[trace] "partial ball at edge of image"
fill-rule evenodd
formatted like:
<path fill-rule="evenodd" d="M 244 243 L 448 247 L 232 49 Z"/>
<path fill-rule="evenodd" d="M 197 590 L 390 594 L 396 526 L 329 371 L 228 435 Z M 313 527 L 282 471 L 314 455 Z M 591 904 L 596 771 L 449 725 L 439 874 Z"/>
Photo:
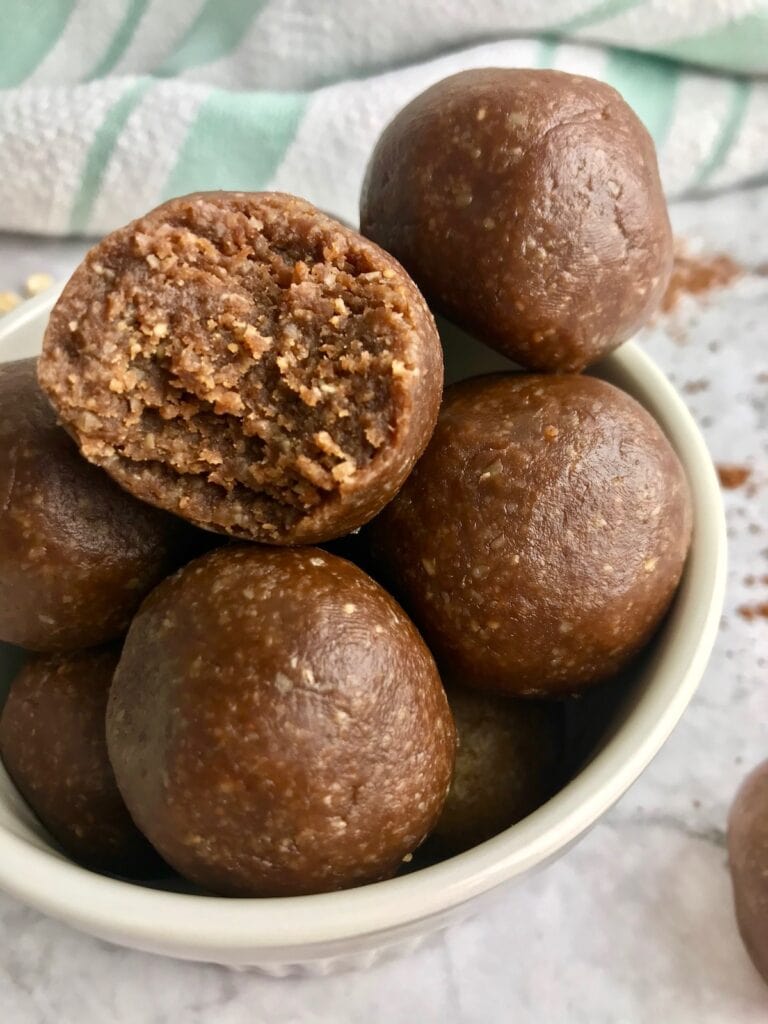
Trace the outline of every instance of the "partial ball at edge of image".
<path fill-rule="evenodd" d="M 131 497 L 101 471 L 82 458 L 70 437 L 57 424 L 54 412 L 37 383 L 35 358 L 0 364 L 0 640 L 40 652 L 75 650 L 107 642 L 125 633 L 133 614 L 148 591 L 181 561 L 188 545 L 195 543 L 188 525 Z"/>
<path fill-rule="evenodd" d="M 78 652 L 33 657 L 24 665 L 12 684 L 0 717 L 0 759 L 17 788 L 50 834 L 75 861 L 96 870 L 139 878 L 163 870 L 162 862 L 133 822 L 120 795 L 107 754 L 105 728 L 105 717 L 109 689 L 120 652 L 117 645 Z"/>
<path fill-rule="evenodd" d="M 728 818 L 727 841 L 728 856 L 737 924 L 744 944 L 757 970 L 768 984 L 768 761 L 764 761 L 753 770 L 742 783 L 733 802 Z"/>

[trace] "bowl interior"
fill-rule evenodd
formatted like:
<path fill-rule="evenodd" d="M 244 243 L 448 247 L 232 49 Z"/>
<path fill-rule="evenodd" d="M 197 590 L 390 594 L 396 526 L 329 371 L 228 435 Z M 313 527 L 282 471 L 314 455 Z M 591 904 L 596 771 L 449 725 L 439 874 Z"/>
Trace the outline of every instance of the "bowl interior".
<path fill-rule="evenodd" d="M 441 913 L 549 859 L 575 840 L 631 785 L 667 737 L 693 694 L 709 655 L 722 605 L 725 563 L 725 533 L 718 482 L 702 439 L 680 398 L 652 361 L 630 342 L 602 362 L 593 372 L 629 392 L 656 418 L 678 452 L 690 481 L 694 507 L 694 535 L 692 548 L 678 595 L 651 648 L 625 679 L 599 688 L 569 706 L 569 719 L 574 773 L 570 782 L 545 805 L 517 825 L 469 852 L 392 880 L 341 893 L 287 899 L 231 900 L 197 895 L 163 878 L 143 885 L 97 875 L 68 862 L 30 812 L 0 766 L 0 885 L 49 913 L 72 920 L 95 932 L 149 948 L 161 931 L 168 943 L 190 941 L 190 935 L 204 934 L 207 949 L 272 948 L 298 942 L 317 943 L 397 927 Z M 53 291 L 27 303 L 0 323 L 0 362 L 38 353 L 47 315 L 57 295 Z M 449 324 L 441 323 L 448 382 L 512 367 L 510 362 Z M 20 650 L 0 643 L 0 703 L 24 656 Z"/>

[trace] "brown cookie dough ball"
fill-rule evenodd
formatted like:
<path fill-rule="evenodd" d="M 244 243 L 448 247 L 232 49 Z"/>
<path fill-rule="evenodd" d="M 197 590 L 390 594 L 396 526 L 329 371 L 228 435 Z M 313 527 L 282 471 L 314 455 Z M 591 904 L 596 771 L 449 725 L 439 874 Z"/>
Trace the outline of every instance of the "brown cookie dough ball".
<path fill-rule="evenodd" d="M 188 526 L 147 506 L 122 491 L 108 476 L 82 459 L 69 436 L 57 426 L 53 411 L 37 384 L 34 358 L 0 365 L 0 639 L 37 651 L 69 650 L 103 643 L 124 633 L 142 598 L 177 562 L 189 532 Z"/>
<path fill-rule="evenodd" d="M 681 464 L 657 424 L 633 398 L 602 380 L 573 376 L 520 375 L 480 377 L 448 388 L 433 440 L 401 492 L 370 528 L 373 555 L 394 584 L 438 660 L 479 687 L 512 694 L 568 694 L 616 673 L 650 638 L 671 601 L 681 575 L 691 533 L 690 499 Z"/>
<path fill-rule="evenodd" d="M 394 600 L 358 568 L 319 549 L 229 548 L 205 556 L 165 582 L 148 598 L 131 627 L 113 685 L 107 717 L 108 747 L 120 788 L 133 817 L 165 859 L 185 877 L 215 892 L 234 895 L 286 895 L 336 890 L 388 877 L 429 832 L 442 808 L 453 767 L 454 731 L 449 708 L 432 658 L 416 630 Z"/>
<path fill-rule="evenodd" d="M 434 321 L 422 297 L 399 265 L 378 247 L 301 200 L 281 193 L 217 193 L 176 198 L 98 243 L 75 272 L 51 315 L 40 365 L 40 380 L 86 458 L 102 467 L 133 494 L 209 529 L 272 544 L 308 543 L 340 536 L 367 521 L 396 493 L 432 434 L 442 391 L 442 355 Z"/>
<path fill-rule="evenodd" d="M 47 830 L 72 858 L 92 868 L 120 874 L 137 875 L 161 864 L 158 857 L 135 826 L 118 791 L 107 754 L 104 723 L 109 689 L 120 651 L 117 647 L 32 658 L 21 670 L 12 685 L 0 719 L 0 756 L 11 778 Z"/>
<path fill-rule="evenodd" d="M 635 333 L 660 303 L 672 266 L 672 237 L 652 140 L 642 124 L 614 88 L 592 79 L 553 71 L 490 68 L 460 72 L 433 86 L 406 106 L 383 132 L 370 161 L 361 198 L 361 230 L 400 260 L 426 295 L 443 312 L 522 365 L 539 370 L 580 371 Z"/>
<path fill-rule="evenodd" d="M 451 687 L 448 696 L 458 740 L 454 773 L 447 800 L 429 841 L 451 853 L 459 853 L 483 842 L 524 818 L 548 800 L 562 780 L 565 735 L 563 709 L 558 704 L 510 699 Z"/>
<path fill-rule="evenodd" d="M 768 983 L 768 761 L 764 761 L 748 776 L 737 793 L 728 820 L 728 853 L 738 927 L 745 946 L 756 968 Z"/>

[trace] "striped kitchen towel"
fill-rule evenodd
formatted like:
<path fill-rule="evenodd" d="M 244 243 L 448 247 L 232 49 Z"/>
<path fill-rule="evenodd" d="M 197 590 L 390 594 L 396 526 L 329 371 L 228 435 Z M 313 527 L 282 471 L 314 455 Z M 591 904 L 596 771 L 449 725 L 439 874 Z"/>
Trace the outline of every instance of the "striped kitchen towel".
<path fill-rule="evenodd" d="M 443 0 L 333 0 L 0 0 L 0 228 L 50 234 L 101 234 L 172 195 L 206 188 L 279 189 L 294 192 L 347 219 L 356 220 L 357 196 L 367 157 L 380 130 L 402 105 L 433 82 L 460 69 L 485 65 L 551 67 L 599 77 L 620 89 L 656 139 L 664 182 L 670 196 L 730 187 L 768 174 L 768 0 Z"/>

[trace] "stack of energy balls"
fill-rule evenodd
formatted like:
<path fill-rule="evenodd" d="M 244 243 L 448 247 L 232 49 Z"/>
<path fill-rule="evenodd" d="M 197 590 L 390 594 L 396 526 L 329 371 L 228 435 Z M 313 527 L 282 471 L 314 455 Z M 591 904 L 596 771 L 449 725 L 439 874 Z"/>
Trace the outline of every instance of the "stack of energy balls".
<path fill-rule="evenodd" d="M 562 700 L 621 673 L 649 641 L 673 598 L 688 550 L 692 514 L 683 470 L 659 427 L 631 397 L 581 371 L 632 334 L 656 308 L 671 270 L 671 236 L 651 139 L 616 91 L 589 79 L 550 72 L 489 69 L 454 75 L 412 101 L 385 130 L 372 156 L 361 198 L 361 235 L 293 196 L 271 193 L 205 193 L 174 199 L 98 243 L 71 278 L 50 317 L 41 357 L 0 368 L 0 638 L 35 652 L 13 685 L 0 722 L 0 753 L 18 788 L 62 847 L 84 864 L 130 876 L 156 871 L 159 857 L 196 886 L 222 894 L 260 896 L 314 893 L 367 883 L 393 875 L 425 840 L 440 857 L 472 847 L 530 813 L 566 781 Z M 528 370 L 475 378 L 443 390 L 443 356 L 431 308 L 445 314 Z"/>

